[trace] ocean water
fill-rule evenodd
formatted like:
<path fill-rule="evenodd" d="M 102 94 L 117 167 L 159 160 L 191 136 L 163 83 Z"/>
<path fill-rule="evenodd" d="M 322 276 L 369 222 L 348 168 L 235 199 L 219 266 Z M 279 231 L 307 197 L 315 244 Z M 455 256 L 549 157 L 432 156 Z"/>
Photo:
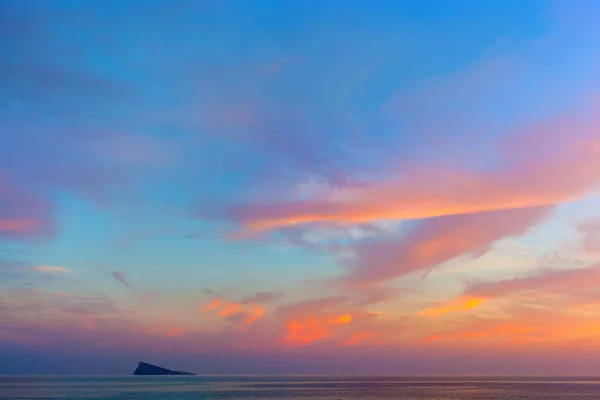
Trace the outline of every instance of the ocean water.
<path fill-rule="evenodd" d="M 600 399 L 600 377 L 550 376 L 410 376 L 388 377 L 298 376 L 166 376 L 154 377 L 114 376 L 100 377 L 0 376 L 0 399 L 22 400 L 62 399 L 147 400 L 254 399 L 312 399 L 316 400 L 385 399 L 473 400 L 478 399 L 501 400 L 517 399 L 540 400 L 554 399 L 559 400 Z"/>

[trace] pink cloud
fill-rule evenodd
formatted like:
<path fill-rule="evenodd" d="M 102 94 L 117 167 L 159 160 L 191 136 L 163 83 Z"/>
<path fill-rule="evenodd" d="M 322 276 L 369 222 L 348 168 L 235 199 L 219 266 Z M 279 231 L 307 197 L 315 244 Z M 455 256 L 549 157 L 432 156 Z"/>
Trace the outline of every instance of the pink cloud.
<path fill-rule="evenodd" d="M 504 296 L 508 294 L 532 290 L 550 289 L 555 293 L 559 292 L 564 293 L 575 292 L 576 290 L 588 287 L 593 287 L 600 284 L 600 264 L 595 264 L 587 267 L 565 270 L 546 270 L 534 275 L 523 277 L 491 282 L 472 284 L 467 293 L 474 296 L 491 297 L 497 297 Z"/>
<path fill-rule="evenodd" d="M 533 225 L 539 222 L 548 215 L 551 207 L 534 207 L 519 209 L 442 217 L 427 220 L 403 237 L 362 243 L 355 246 L 355 260 L 350 266 L 348 281 L 354 284 L 370 284 L 382 282 L 413 272 L 431 268 L 465 254 L 478 255 L 488 250 L 496 241 L 509 236 L 517 236 L 523 234 Z"/>
<path fill-rule="evenodd" d="M 345 187 L 341 196 L 338 190 L 332 190 L 329 194 L 301 201 L 276 202 L 265 204 L 249 204 L 228 208 L 229 216 L 242 224 L 247 231 L 258 232 L 289 226 L 313 223 L 325 223 L 347 225 L 370 223 L 381 219 L 404 220 L 524 208 L 546 205 L 554 205 L 578 199 L 587 195 L 598 187 L 600 179 L 595 172 L 600 168 L 600 136 L 597 129 L 598 121 L 584 113 L 574 116 L 567 116 L 531 126 L 495 146 L 501 165 L 489 170 L 474 172 L 449 167 L 438 169 L 414 165 L 407 171 L 397 171 L 396 175 L 385 180 Z"/>
<path fill-rule="evenodd" d="M 21 219 L 6 219 L 0 220 L 0 231 L 10 232 L 14 232 L 19 233 L 32 231 L 38 226 L 39 222 L 35 220 L 29 219 L 19 218 Z"/>
<path fill-rule="evenodd" d="M 479 306 L 492 299 L 522 293 L 533 292 L 539 294 L 569 295 L 573 297 L 579 296 L 582 290 L 596 288 L 600 283 L 600 264 L 595 264 L 588 267 L 564 270 L 545 270 L 533 275 L 497 281 L 476 283 L 471 285 L 462 295 L 446 304 L 423 310 L 421 314 L 428 316 L 439 316 L 449 313 L 470 310 Z M 584 293 L 583 298 L 589 300 L 589 296 Z M 595 296 L 597 302 L 599 297 Z"/>
<path fill-rule="evenodd" d="M 0 237 L 17 238 L 31 238 L 48 236 L 53 232 L 54 228 L 51 212 L 51 203 L 30 190 L 16 183 L 14 177 L 0 171 L 0 218 Z"/>

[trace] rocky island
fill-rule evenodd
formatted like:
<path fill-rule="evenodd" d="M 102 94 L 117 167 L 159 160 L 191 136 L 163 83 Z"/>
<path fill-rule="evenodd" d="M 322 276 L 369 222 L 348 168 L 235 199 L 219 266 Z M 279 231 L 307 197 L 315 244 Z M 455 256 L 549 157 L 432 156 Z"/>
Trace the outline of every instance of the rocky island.
<path fill-rule="evenodd" d="M 180 371 L 173 371 L 168 369 L 143 362 L 139 362 L 138 366 L 133 373 L 133 375 L 196 375 L 188 372 Z"/>

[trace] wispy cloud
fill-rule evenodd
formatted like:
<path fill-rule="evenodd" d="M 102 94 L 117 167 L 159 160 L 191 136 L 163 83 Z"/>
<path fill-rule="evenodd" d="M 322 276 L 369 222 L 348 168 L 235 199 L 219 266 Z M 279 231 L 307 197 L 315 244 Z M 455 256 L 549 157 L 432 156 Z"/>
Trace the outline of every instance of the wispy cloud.
<path fill-rule="evenodd" d="M 359 244 L 354 247 L 355 258 L 350 265 L 348 282 L 360 285 L 378 283 L 393 279 L 412 272 L 426 270 L 466 254 L 479 255 L 487 251 L 498 240 L 511 236 L 521 235 L 548 215 L 552 208 L 548 207 L 527 208 L 433 218 L 425 221 L 404 236 L 368 241 Z"/>
<path fill-rule="evenodd" d="M 55 266 L 50 266 L 40 265 L 38 266 L 33 266 L 32 269 L 37 272 L 47 274 L 66 274 L 70 272 L 69 270 L 63 267 Z"/>
<path fill-rule="evenodd" d="M 501 161 L 500 166 L 489 170 L 479 171 L 455 170 L 447 167 L 439 169 L 417 165 L 406 171 L 398 171 L 389 178 L 344 188 L 341 199 L 336 188 L 328 195 L 301 201 L 285 201 L 260 204 L 247 204 L 227 209 L 230 219 L 240 222 L 248 231 L 262 231 L 301 224 L 330 223 L 346 225 L 369 223 L 383 219 L 400 220 L 416 219 L 553 205 L 571 201 L 582 197 L 598 187 L 600 179 L 592 172 L 600 167 L 600 138 L 596 129 L 598 121 L 584 111 L 578 116 L 568 115 L 531 126 L 495 145 L 497 156 Z M 544 150 L 538 145 L 543 141 Z M 553 175 L 552 181 L 545 178 Z"/>
<path fill-rule="evenodd" d="M 125 274 L 119 271 L 113 271 L 109 274 L 111 274 L 112 278 L 126 287 L 129 288 L 131 287 L 130 283 L 126 280 Z"/>
<path fill-rule="evenodd" d="M 600 264 L 595 264 L 588 267 L 564 270 L 543 270 L 533 275 L 503 280 L 471 284 L 464 294 L 444 305 L 423 310 L 421 314 L 427 316 L 440 316 L 448 313 L 471 310 L 493 299 L 520 293 L 534 292 L 548 294 L 578 296 L 582 290 L 596 287 L 600 282 Z"/>

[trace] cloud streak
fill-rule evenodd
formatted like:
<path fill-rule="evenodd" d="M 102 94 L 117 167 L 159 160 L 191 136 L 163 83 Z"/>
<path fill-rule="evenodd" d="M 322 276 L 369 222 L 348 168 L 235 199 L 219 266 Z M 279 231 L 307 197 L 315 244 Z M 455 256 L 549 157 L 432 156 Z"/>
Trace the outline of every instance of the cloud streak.
<path fill-rule="evenodd" d="M 131 287 L 130 283 L 126 280 L 125 274 L 119 271 L 111 271 L 110 276 L 118 282 L 120 283 L 127 288 L 129 288 Z"/>
<path fill-rule="evenodd" d="M 554 205 L 578 199 L 597 189 L 600 178 L 594 173 L 600 166 L 600 135 L 598 131 L 598 121 L 585 113 L 575 116 L 569 115 L 529 127 L 496 145 L 501 166 L 479 171 L 453 170 L 449 168 L 435 169 L 417 166 L 408 171 L 397 171 L 396 176 L 388 179 L 345 188 L 341 190 L 334 189 L 327 195 L 302 201 L 278 202 L 263 204 L 252 204 L 230 207 L 226 211 L 232 220 L 240 222 L 248 231 L 259 232 L 289 226 L 313 223 L 330 223 L 346 225 L 369 223 L 382 219 L 401 220 L 417 219 Z"/>
<path fill-rule="evenodd" d="M 548 216 L 551 207 L 528 208 L 434 218 L 425 221 L 410 232 L 404 237 L 370 241 L 356 245 L 354 249 L 355 258 L 351 264 L 347 279 L 349 283 L 361 285 L 380 283 L 412 272 L 426 270 L 465 254 L 479 255 L 486 252 L 496 241 L 508 237 L 521 235 Z"/>
<path fill-rule="evenodd" d="M 67 269 L 63 267 L 56 266 L 52 266 L 38 265 L 40 266 L 36 266 L 32 267 L 33 270 L 40 273 L 47 274 L 52 274 L 56 275 L 56 274 L 60 275 L 69 273 L 70 271 Z"/>
<path fill-rule="evenodd" d="M 563 295 L 577 296 L 582 290 L 594 288 L 600 283 L 600 264 L 594 264 L 583 268 L 563 270 L 545 270 L 533 275 L 497 281 L 476 283 L 472 284 L 463 294 L 446 305 L 425 309 L 420 314 L 426 316 L 440 316 L 448 313 L 471 310 L 490 300 L 521 293 L 534 292 L 539 292 Z"/>

